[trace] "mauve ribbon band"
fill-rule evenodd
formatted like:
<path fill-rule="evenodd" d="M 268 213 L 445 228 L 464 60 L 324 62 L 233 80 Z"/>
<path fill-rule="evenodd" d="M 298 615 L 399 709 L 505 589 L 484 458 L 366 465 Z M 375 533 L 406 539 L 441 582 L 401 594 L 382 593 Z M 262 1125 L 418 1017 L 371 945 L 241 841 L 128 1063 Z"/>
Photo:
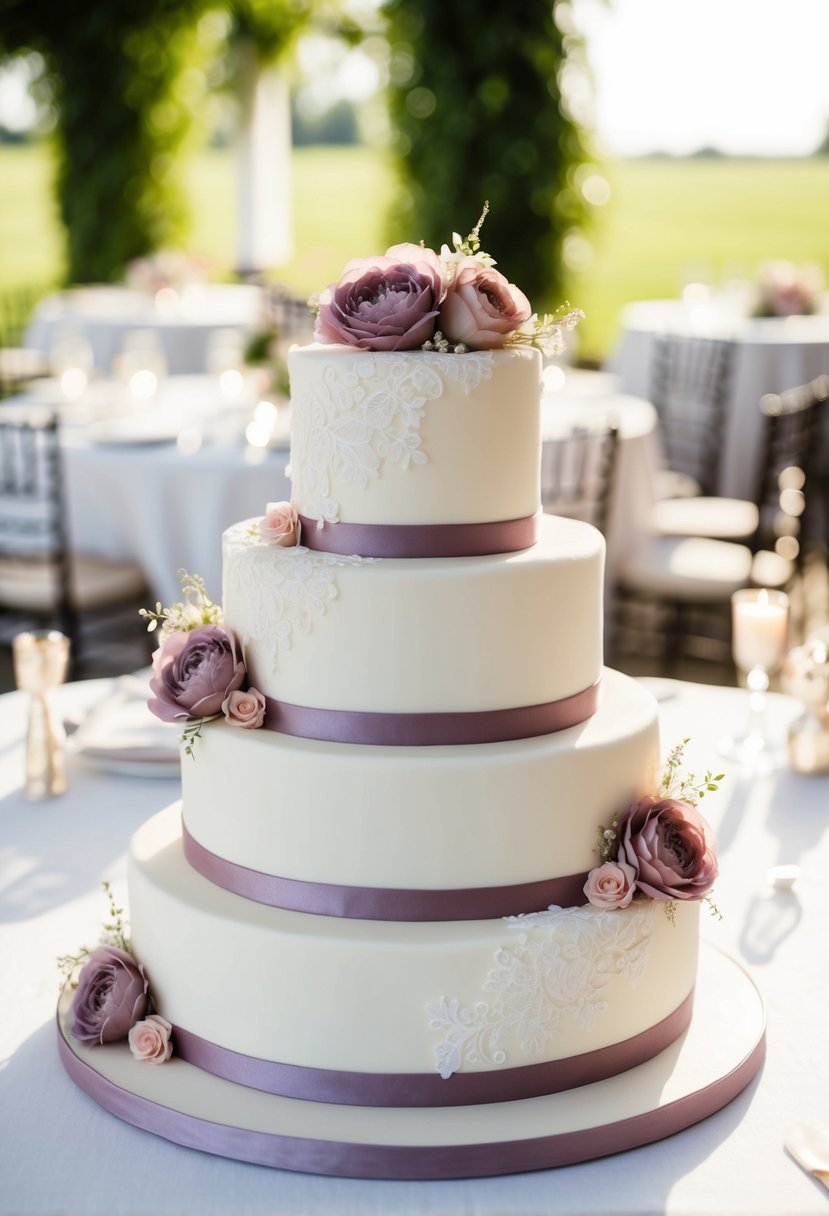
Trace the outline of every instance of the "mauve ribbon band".
<path fill-rule="evenodd" d="M 531 547 L 539 538 L 542 512 L 534 515 L 511 520 L 458 524 L 370 524 L 327 522 L 320 529 L 315 519 L 300 514 L 301 544 L 312 550 L 348 556 L 357 555 L 368 558 L 440 558 L 481 556 L 515 552 Z"/>
<path fill-rule="evenodd" d="M 676 1010 L 652 1027 L 622 1042 L 560 1060 L 481 1072 L 458 1072 L 446 1081 L 436 1073 L 369 1073 L 333 1070 L 282 1063 L 247 1056 L 214 1044 L 176 1025 L 173 1030 L 175 1052 L 186 1061 L 207 1072 L 243 1086 L 290 1098 L 335 1104 L 377 1107 L 446 1107 L 512 1101 L 552 1094 L 603 1080 L 647 1061 L 675 1041 L 691 1022 L 693 991 Z"/>
<path fill-rule="evenodd" d="M 255 902 L 293 911 L 340 918 L 412 922 L 492 919 L 536 911 L 554 905 L 561 907 L 581 906 L 585 903 L 584 888 L 588 872 L 551 879 L 508 886 L 437 890 L 363 887 L 305 881 L 272 875 L 243 866 L 216 855 L 198 842 L 183 825 L 184 854 L 191 867 L 213 884 Z"/>
<path fill-rule="evenodd" d="M 516 1140 L 454 1145 L 395 1145 L 326 1140 L 257 1131 L 209 1121 L 168 1107 L 118 1086 L 73 1053 L 59 1025 L 58 1044 L 60 1059 L 69 1077 L 100 1106 L 130 1124 L 178 1144 L 212 1154 L 259 1165 L 331 1176 L 403 1180 L 442 1180 L 492 1176 L 571 1165 L 655 1142 L 686 1128 L 724 1107 L 748 1085 L 763 1063 L 766 1037 L 762 1036 L 737 1066 L 714 1082 L 680 1098 L 630 1118 L 573 1131 Z"/>
<path fill-rule="evenodd" d="M 594 685 L 571 696 L 542 704 L 487 711 L 425 712 L 403 712 L 399 713 L 341 710 L 300 706 L 266 696 L 265 727 L 280 733 L 323 741 L 385 746 L 430 746 L 480 744 L 524 739 L 556 732 L 580 724 L 597 712 L 599 681 Z"/>

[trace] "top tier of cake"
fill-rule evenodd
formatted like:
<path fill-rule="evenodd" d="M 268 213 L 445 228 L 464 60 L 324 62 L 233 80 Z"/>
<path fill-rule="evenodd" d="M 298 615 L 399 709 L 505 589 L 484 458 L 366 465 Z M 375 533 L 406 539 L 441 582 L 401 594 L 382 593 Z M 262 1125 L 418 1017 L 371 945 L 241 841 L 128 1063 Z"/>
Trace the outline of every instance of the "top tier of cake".
<path fill-rule="evenodd" d="M 516 348 L 463 354 L 365 352 L 342 346 L 312 344 L 291 349 L 288 356 L 292 403 L 291 473 L 294 505 L 304 520 L 328 523 L 383 525 L 481 524 L 532 518 L 539 510 L 541 356 L 537 350 Z"/>

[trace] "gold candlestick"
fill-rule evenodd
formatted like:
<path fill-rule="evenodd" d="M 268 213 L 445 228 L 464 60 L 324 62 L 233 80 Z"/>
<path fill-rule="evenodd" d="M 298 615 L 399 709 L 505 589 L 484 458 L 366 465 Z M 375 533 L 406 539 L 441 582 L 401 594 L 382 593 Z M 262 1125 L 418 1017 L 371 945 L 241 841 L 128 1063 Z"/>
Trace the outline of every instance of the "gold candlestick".
<path fill-rule="evenodd" d="M 69 639 L 58 631 L 20 633 L 13 640 L 14 671 L 17 687 L 31 696 L 26 746 L 25 795 L 28 799 L 38 800 L 65 793 L 67 786 L 64 746 L 64 731 L 51 712 L 47 693 L 65 681 L 69 658 Z"/>

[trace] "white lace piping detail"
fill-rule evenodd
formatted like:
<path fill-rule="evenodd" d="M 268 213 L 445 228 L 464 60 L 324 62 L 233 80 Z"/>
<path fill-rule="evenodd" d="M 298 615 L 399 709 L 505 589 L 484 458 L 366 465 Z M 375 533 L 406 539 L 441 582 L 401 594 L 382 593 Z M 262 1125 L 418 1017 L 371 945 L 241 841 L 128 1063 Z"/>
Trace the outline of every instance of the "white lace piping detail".
<path fill-rule="evenodd" d="M 562 909 L 554 906 L 544 912 L 506 919 L 507 924 L 519 931 L 517 938 L 496 952 L 495 964 L 482 985 L 489 998 L 465 1007 L 458 998 L 443 998 L 427 1007 L 430 1028 L 443 1034 L 433 1049 L 438 1073 L 446 1080 L 465 1065 L 501 1065 L 507 1062 L 504 1039 L 517 1042 L 523 1054 L 539 1054 L 547 1043 L 559 1036 L 561 1020 L 566 1017 L 588 1030 L 597 1016 L 608 1009 L 603 992 L 610 978 L 621 974 L 634 987 L 645 970 L 650 951 L 655 901 L 645 900 L 624 912 L 586 907 Z"/>
<path fill-rule="evenodd" d="M 225 584 L 223 595 L 226 600 L 239 598 L 245 607 L 245 625 L 237 630 L 243 649 L 251 642 L 263 644 L 263 652 L 273 656 L 273 671 L 277 669 L 280 649 L 291 649 L 297 638 L 310 634 L 315 620 L 323 616 L 338 593 L 335 570 L 339 567 L 367 564 L 380 560 L 313 552 L 302 546 L 277 548 L 260 540 L 255 522 L 236 525 L 227 535 L 224 566 Z"/>
<path fill-rule="evenodd" d="M 334 358 L 314 384 L 294 395 L 291 464 L 294 498 L 303 504 L 304 512 L 316 519 L 318 528 L 339 520 L 339 504 L 333 496 L 334 475 L 361 488 L 382 475 L 384 465 L 414 466 L 428 462 L 427 453 L 422 449 L 420 431 L 427 402 L 441 398 L 446 380 L 459 384 L 467 395 L 492 375 L 493 359 L 490 352 L 455 355 L 385 351 L 341 364 Z"/>

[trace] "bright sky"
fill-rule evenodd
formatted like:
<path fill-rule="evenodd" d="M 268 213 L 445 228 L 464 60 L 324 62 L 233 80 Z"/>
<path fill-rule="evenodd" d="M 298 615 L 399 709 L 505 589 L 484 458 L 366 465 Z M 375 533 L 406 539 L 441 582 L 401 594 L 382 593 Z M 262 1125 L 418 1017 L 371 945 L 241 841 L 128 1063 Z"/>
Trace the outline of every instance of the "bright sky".
<path fill-rule="evenodd" d="M 709 144 L 731 153 L 797 155 L 811 152 L 824 136 L 829 118 L 829 0 L 573 0 L 577 23 L 587 37 L 587 48 L 594 78 L 597 135 L 603 149 L 626 156 L 660 149 L 681 154 Z"/>

